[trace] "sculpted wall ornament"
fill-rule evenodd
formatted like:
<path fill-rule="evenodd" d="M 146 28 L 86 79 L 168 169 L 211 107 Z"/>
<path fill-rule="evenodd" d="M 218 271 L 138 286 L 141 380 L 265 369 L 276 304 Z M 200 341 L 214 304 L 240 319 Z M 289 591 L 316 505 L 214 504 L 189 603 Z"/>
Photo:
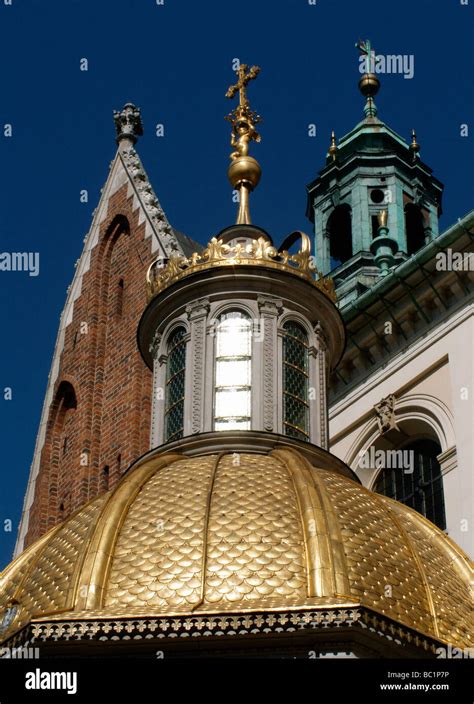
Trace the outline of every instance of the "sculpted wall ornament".
<path fill-rule="evenodd" d="M 119 142 L 126 137 L 134 143 L 137 141 L 137 137 L 143 135 L 143 125 L 142 123 L 140 109 L 131 103 L 127 103 L 121 111 L 114 111 L 114 121 L 116 132 L 116 141 Z"/>
<path fill-rule="evenodd" d="M 379 431 L 381 434 L 393 429 L 399 430 L 398 426 L 396 422 L 395 411 L 396 398 L 394 394 L 392 394 L 382 399 L 379 403 L 374 406 L 375 414 L 376 412 Z"/>
<path fill-rule="evenodd" d="M 317 321 L 316 325 L 314 326 L 314 330 L 318 344 L 318 351 L 326 351 L 327 347 L 327 340 L 325 334 L 321 325 L 320 321 Z"/>
<path fill-rule="evenodd" d="M 154 335 L 151 343 L 149 347 L 149 351 L 153 358 L 155 357 L 159 347 L 162 336 L 157 330 Z"/>

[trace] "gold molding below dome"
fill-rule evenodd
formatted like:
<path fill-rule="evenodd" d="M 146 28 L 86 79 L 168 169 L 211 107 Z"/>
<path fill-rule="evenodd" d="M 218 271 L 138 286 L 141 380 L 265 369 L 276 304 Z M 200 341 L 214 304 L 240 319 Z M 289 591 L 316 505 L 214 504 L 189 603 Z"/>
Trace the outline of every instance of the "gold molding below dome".
<path fill-rule="evenodd" d="M 301 249 L 293 255 L 286 250 L 278 251 L 267 238 L 261 236 L 246 244 L 237 243 L 233 245 L 226 244 L 222 239 L 212 238 L 207 247 L 202 253 L 194 252 L 189 258 L 182 255 L 171 256 L 164 268 L 162 264 L 163 258 L 159 257 L 152 262 L 148 269 L 146 277 L 147 287 L 147 295 L 149 301 L 173 283 L 191 274 L 216 267 L 235 266 L 263 266 L 290 273 L 299 277 L 318 288 L 332 301 L 336 302 L 336 295 L 332 279 L 323 276 L 315 267 L 313 258 L 310 254 L 310 239 L 305 233 L 297 233 L 301 236 L 302 244 Z"/>
<path fill-rule="evenodd" d="M 97 643 L 103 655 L 107 655 L 110 645 L 132 641 L 135 657 L 146 648 L 156 650 L 158 643 L 168 651 L 179 649 L 183 655 L 190 654 L 195 643 L 204 641 L 211 650 L 210 638 L 217 639 L 217 649 L 222 647 L 221 639 L 243 639 L 241 647 L 246 656 L 256 655 L 262 641 L 251 637 L 259 634 L 278 637 L 280 645 L 286 638 L 287 648 L 295 658 L 295 647 L 291 645 L 295 636 L 305 657 L 309 649 L 314 649 L 319 643 L 322 650 L 334 652 L 334 636 L 339 647 L 353 648 L 367 656 L 400 657 L 400 646 L 406 657 L 434 657 L 438 655 L 439 640 L 419 633 L 359 604 L 318 604 L 296 609 L 265 611 L 243 611 L 227 613 L 202 612 L 190 615 L 174 614 L 154 617 L 134 615 L 126 618 L 116 615 L 94 614 L 94 621 L 85 613 L 65 613 L 45 619 L 36 619 L 23 631 L 12 636 L 8 641 L 8 647 L 21 647 L 26 640 L 31 645 L 40 645 L 42 654 L 57 654 L 58 646 L 70 654 L 81 651 L 83 642 L 88 650 Z M 279 648 L 279 658 L 283 654 Z"/>

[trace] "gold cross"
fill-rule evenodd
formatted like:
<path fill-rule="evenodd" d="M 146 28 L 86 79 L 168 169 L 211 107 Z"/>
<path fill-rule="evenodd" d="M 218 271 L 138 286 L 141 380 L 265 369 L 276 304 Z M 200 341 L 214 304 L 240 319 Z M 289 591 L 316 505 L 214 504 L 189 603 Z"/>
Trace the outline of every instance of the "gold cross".
<path fill-rule="evenodd" d="M 231 98 L 239 91 L 239 106 L 244 107 L 248 105 L 248 102 L 246 94 L 246 87 L 250 80 L 255 79 L 260 71 L 259 66 L 253 66 L 246 72 L 249 67 L 245 64 L 241 64 L 239 67 L 238 72 L 239 79 L 235 85 L 230 86 L 226 93 L 226 97 Z"/>

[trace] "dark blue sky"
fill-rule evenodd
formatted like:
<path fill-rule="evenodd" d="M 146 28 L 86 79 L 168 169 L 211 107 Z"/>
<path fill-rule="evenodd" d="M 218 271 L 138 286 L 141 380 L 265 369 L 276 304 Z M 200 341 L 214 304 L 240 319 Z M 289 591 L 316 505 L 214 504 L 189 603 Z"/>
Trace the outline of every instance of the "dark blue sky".
<path fill-rule="evenodd" d="M 233 106 L 223 95 L 234 78 L 230 67 L 233 58 L 262 67 L 261 73 L 248 91 L 252 106 L 263 116 L 262 142 L 251 149 L 263 167 L 263 179 L 251 202 L 253 221 L 268 230 L 278 242 L 293 229 L 311 230 L 305 218 L 305 187 L 323 166 L 332 127 L 340 137 L 363 117 L 363 99 L 358 90 L 358 51 L 353 47 L 358 37 L 371 39 L 377 53 L 414 55 L 415 74 L 410 81 L 399 75 L 380 76 L 382 87 L 377 99 L 379 117 L 407 139 L 415 126 L 422 149 L 421 156 L 445 185 L 443 229 L 472 208 L 472 139 L 460 137 L 460 124 L 473 122 L 473 4 L 464 7 L 459 0 L 397 0 L 396 4 L 370 0 L 317 0 L 313 7 L 305 0 L 240 0 L 237 4 L 215 0 L 166 0 L 162 7 L 153 0 L 14 0 L 12 7 L 0 0 L 0 161 L 1 167 L 0 252 L 40 252 L 40 276 L 33 278 L 24 273 L 0 272 L 2 337 L 0 376 L 1 477 L 0 510 L 0 567 L 10 560 L 24 496 L 59 319 L 66 293 L 115 150 L 112 111 L 131 100 L 141 107 L 146 130 L 137 147 L 159 198 L 173 226 L 203 243 L 236 218 L 226 174 L 229 150 L 229 125 L 223 118 Z M 165 138 L 156 138 L 154 125 L 164 123 Z M 5 123 L 13 124 L 13 137 L 2 136 Z M 89 191 L 89 203 L 79 202 L 81 188 Z M 4 520 L 13 520 L 13 533 L 3 532 Z M 2 399 L 5 386 L 13 389 L 12 401 Z M 88 58 L 89 71 L 79 71 L 80 58 Z M 317 137 L 308 137 L 309 123 L 316 123 Z"/>

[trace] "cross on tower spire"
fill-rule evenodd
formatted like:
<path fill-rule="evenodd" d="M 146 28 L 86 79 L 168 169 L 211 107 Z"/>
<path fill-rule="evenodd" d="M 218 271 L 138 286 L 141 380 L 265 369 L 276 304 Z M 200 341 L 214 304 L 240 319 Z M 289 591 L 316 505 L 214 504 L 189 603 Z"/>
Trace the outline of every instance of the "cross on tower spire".
<path fill-rule="evenodd" d="M 253 66 L 249 69 L 248 65 L 242 63 L 238 69 L 238 81 L 229 87 L 225 97 L 232 98 L 239 92 L 239 105 L 225 118 L 232 123 L 231 144 L 233 150 L 230 155 L 231 161 L 228 171 L 228 176 L 233 188 L 239 191 L 239 209 L 237 217 L 237 224 L 250 224 L 249 201 L 249 195 L 259 182 L 261 174 L 261 170 L 257 161 L 248 154 L 250 141 L 260 142 L 261 138 L 255 127 L 261 120 L 260 116 L 254 111 L 250 107 L 246 92 L 246 87 L 251 80 L 255 79 L 260 71 L 259 66 Z"/>
<path fill-rule="evenodd" d="M 239 107 L 243 108 L 249 105 L 246 93 L 246 87 L 250 80 L 255 79 L 260 71 L 259 66 L 252 66 L 250 70 L 247 64 L 241 64 L 238 69 L 238 79 L 237 83 L 229 87 L 226 93 L 226 97 L 233 98 L 237 91 L 239 92 Z"/>

